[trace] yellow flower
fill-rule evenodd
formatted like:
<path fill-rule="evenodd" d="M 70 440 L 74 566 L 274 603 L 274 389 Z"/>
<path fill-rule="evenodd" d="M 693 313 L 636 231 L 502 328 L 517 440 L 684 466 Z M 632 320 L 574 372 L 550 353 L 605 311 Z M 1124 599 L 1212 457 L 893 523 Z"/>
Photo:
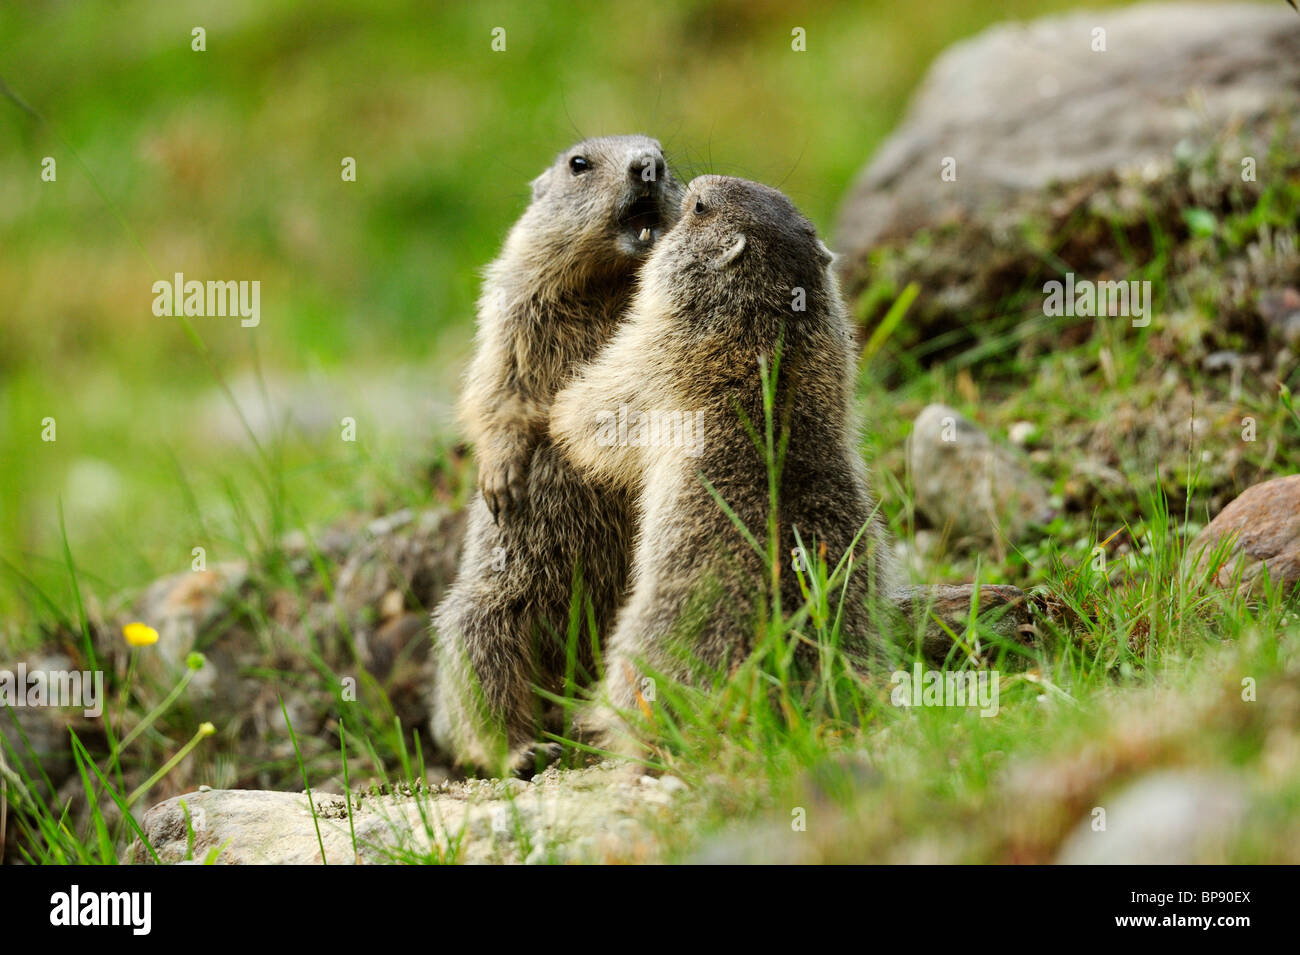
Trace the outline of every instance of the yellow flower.
<path fill-rule="evenodd" d="M 149 646 L 157 642 L 159 638 L 159 634 L 157 630 L 143 623 L 134 622 L 126 625 L 123 629 L 124 638 L 130 646 L 137 647 Z"/>

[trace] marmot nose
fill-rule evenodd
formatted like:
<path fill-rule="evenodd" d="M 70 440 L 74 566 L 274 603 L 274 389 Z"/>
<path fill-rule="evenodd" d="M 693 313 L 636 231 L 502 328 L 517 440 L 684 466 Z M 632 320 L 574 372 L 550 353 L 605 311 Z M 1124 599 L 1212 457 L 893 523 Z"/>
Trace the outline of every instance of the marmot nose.
<path fill-rule="evenodd" d="M 666 170 L 665 163 L 661 155 L 647 152 L 633 158 L 628 167 L 628 174 L 633 183 L 642 183 L 648 185 L 657 184 L 663 180 Z"/>

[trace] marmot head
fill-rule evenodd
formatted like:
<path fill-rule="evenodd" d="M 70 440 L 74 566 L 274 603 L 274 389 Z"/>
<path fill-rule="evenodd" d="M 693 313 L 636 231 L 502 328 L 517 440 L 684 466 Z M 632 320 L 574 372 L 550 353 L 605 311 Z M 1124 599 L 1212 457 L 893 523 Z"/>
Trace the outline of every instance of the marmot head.
<path fill-rule="evenodd" d="M 678 224 L 660 241 L 643 272 L 643 284 L 658 301 L 668 303 L 675 314 L 706 323 L 797 319 L 800 313 L 824 316 L 829 297 L 835 296 L 828 267 L 834 258 L 812 225 L 783 193 L 758 183 L 731 177 L 704 175 L 693 180 L 686 189 Z"/>
<path fill-rule="evenodd" d="M 620 136 L 588 139 L 559 154 L 551 166 L 532 182 L 532 202 L 522 221 L 526 246 L 550 257 L 551 264 L 578 274 L 591 271 L 629 272 L 643 259 L 678 218 L 683 187 L 671 176 L 658 141 L 642 136 Z"/>

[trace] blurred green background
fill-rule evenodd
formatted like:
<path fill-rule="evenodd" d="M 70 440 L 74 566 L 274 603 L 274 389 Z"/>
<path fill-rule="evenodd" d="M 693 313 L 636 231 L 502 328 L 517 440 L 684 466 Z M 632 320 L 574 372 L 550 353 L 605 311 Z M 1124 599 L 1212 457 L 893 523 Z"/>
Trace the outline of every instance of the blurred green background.
<path fill-rule="evenodd" d="M 69 597 L 60 523 L 89 590 L 102 596 L 190 566 L 192 547 L 205 545 L 209 562 L 236 557 L 284 528 L 462 494 L 450 405 L 470 349 L 478 274 L 527 200 L 527 183 L 561 149 L 583 136 L 640 131 L 659 137 L 683 178 L 707 171 L 744 175 L 782 187 L 826 231 L 852 177 L 898 120 L 925 67 L 942 48 L 995 22 L 1075 6 L 1069 2 L 785 3 L 436 3 L 235 1 L 219 3 L 25 3 L 0 5 L 0 79 L 41 118 L 0 97 L 0 560 L 0 612 L 12 623 L 28 615 L 24 575 L 58 600 Z M 153 316 L 151 284 L 180 271 L 188 278 L 261 281 L 261 325 L 249 330 L 230 318 L 195 318 L 193 339 L 178 319 Z M 791 29 L 807 30 L 807 53 L 791 51 Z M 356 157 L 357 182 L 341 180 L 341 159 Z M 357 420 L 357 441 L 341 440 L 341 417 Z M 506 28 L 506 52 L 491 51 L 492 28 Z M 45 156 L 57 160 L 57 181 L 40 180 Z M 191 30 L 206 29 L 206 52 L 191 50 Z M 57 441 L 42 442 L 42 420 L 56 420 Z"/>

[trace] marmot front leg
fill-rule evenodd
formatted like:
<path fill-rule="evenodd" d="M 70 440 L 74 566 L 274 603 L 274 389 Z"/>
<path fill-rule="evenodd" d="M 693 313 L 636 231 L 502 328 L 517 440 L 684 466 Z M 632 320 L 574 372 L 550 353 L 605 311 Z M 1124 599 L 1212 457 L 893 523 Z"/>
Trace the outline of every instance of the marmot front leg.
<path fill-rule="evenodd" d="M 476 451 L 478 459 L 478 486 L 495 524 L 499 523 L 522 499 L 526 489 L 528 470 L 537 440 L 521 429 L 499 429 L 480 444 Z"/>
<path fill-rule="evenodd" d="M 589 479 L 603 484 L 629 488 L 637 486 L 644 463 L 639 448 L 623 445 L 618 438 L 618 416 L 637 403 L 643 408 L 651 408 L 665 400 L 657 383 L 643 370 L 639 379 L 629 372 L 653 360 L 651 346 L 624 327 L 591 364 L 586 367 L 557 394 L 550 408 L 549 434 L 570 464 Z M 643 387 L 634 391 L 628 383 L 633 380 Z"/>
<path fill-rule="evenodd" d="M 478 487 L 496 524 L 520 503 L 526 490 L 528 471 L 532 455 L 547 425 L 549 408 L 536 397 L 546 393 L 546 387 L 521 369 L 519 331 L 507 318 L 504 324 L 484 329 L 480 350 L 474 360 L 460 406 L 461 415 L 475 449 L 478 466 Z"/>

